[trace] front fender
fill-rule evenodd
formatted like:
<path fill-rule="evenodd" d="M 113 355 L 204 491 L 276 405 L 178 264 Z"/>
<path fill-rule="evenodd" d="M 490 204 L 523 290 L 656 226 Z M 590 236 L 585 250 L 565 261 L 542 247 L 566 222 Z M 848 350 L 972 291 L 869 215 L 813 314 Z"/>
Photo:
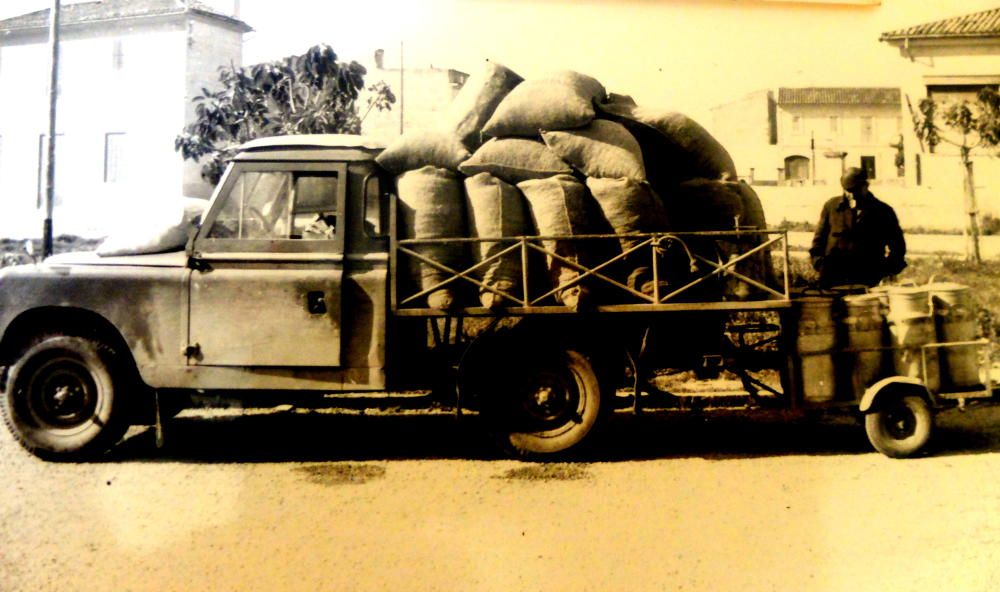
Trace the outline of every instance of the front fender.
<path fill-rule="evenodd" d="M 864 414 L 875 410 L 878 400 L 889 393 L 896 394 L 903 392 L 916 395 L 925 399 L 932 407 L 935 403 L 934 397 L 922 382 L 916 378 L 901 376 L 891 376 L 882 379 L 870 386 L 865 392 L 859 405 L 859 411 Z"/>

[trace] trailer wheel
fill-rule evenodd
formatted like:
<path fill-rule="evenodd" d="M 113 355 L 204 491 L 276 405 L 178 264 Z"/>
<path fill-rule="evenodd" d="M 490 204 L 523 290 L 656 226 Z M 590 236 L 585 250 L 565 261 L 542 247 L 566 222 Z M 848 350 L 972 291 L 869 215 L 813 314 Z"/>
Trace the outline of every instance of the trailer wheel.
<path fill-rule="evenodd" d="M 120 381 L 113 352 L 96 341 L 80 337 L 56 335 L 44 337 L 28 347 L 11 369 L 0 409 L 6 425 L 23 447 L 37 456 L 50 460 L 79 460 L 106 451 L 123 436 L 128 426 L 119 389 Z"/>
<path fill-rule="evenodd" d="M 579 445 L 593 430 L 605 413 L 599 380 L 590 361 L 581 353 L 571 350 L 557 350 L 546 355 L 525 356 L 516 363 L 504 368 L 505 378 L 500 378 L 495 386 L 487 390 L 482 409 L 489 429 L 505 450 L 522 457 L 541 460 L 555 457 Z"/>
<path fill-rule="evenodd" d="M 868 437 L 874 448 L 886 456 L 893 458 L 908 458 L 920 452 L 929 440 L 933 430 L 933 416 L 927 402 L 920 396 L 910 395 L 908 396 L 892 396 L 880 401 L 876 409 L 865 416 L 865 426 Z"/>

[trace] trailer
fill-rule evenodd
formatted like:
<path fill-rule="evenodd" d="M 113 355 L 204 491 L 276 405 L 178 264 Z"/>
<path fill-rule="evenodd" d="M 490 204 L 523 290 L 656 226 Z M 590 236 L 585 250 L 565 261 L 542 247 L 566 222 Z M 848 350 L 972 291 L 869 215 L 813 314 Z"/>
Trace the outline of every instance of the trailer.
<path fill-rule="evenodd" d="M 579 448 L 611 414 L 655 411 L 845 413 L 862 419 L 874 448 L 894 458 L 917 455 L 931 438 L 935 410 L 995 399 L 988 372 L 989 342 L 980 338 L 941 340 L 923 320 L 853 323 L 836 311 L 849 296 L 793 292 L 787 236 L 783 231 L 742 227 L 696 232 L 418 239 L 402 238 L 393 178 L 373 162 L 383 146 L 362 137 L 316 135 L 263 139 L 245 145 L 227 170 L 184 250 L 104 257 L 91 253 L 66 254 L 0 271 L 0 360 L 4 394 L 1 409 L 7 427 L 26 449 L 45 459 L 91 458 L 114 446 L 131 424 L 161 425 L 183 407 L 233 399 L 248 407 L 278 405 L 444 409 L 472 417 L 509 453 L 532 459 L 561 458 Z M 739 383 L 734 393 L 683 392 L 660 379 L 679 368 L 698 380 L 724 375 Z M 517 289 L 503 289 L 482 280 L 482 268 L 503 256 L 521 262 Z M 457 267 L 430 256 L 436 244 L 468 249 L 487 240 L 493 254 Z M 596 295 L 590 306 L 570 308 L 557 301 L 556 291 L 583 284 Z M 444 287 L 473 296 L 445 309 L 428 307 L 426 295 Z M 574 270 L 575 279 L 555 285 L 537 270 L 548 259 Z M 552 247 L 556 240 L 597 246 L 589 251 L 606 254 L 579 261 Z M 622 265 L 639 261 L 653 279 L 642 290 L 623 278 Z M 433 269 L 440 280 L 428 285 L 413 282 L 407 271 L 415 265 Z M 744 267 L 763 258 L 777 271 L 764 280 Z M 474 295 L 489 291 L 495 306 L 480 306 Z M 812 314 L 820 302 L 828 310 L 829 321 Z M 961 363 L 963 380 L 947 380 L 948 368 L 954 376 Z"/>

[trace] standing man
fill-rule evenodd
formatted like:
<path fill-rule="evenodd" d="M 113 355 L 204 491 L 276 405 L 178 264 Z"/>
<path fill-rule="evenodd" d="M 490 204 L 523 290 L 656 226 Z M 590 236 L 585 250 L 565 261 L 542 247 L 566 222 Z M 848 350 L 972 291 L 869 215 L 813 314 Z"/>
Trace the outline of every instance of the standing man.
<path fill-rule="evenodd" d="M 859 285 L 874 286 L 884 278 L 895 275 L 905 268 L 905 241 L 896 215 L 891 206 L 879 200 L 869 192 L 866 172 L 862 168 L 850 167 L 840 180 L 845 194 L 829 199 L 825 204 L 809 251 L 813 266 L 819 273 L 821 286 Z"/>

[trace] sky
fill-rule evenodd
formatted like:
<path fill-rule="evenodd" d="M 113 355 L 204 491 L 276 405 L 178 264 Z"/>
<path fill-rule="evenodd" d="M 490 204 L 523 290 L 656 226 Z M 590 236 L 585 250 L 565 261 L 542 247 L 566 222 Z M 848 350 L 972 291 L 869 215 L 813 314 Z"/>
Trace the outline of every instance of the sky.
<path fill-rule="evenodd" d="M 256 30 L 245 37 L 244 63 L 254 63 L 300 52 L 319 42 L 330 44 L 341 57 L 370 63 L 375 49 L 384 48 L 387 67 L 399 66 L 401 44 L 406 68 L 433 66 L 473 72 L 485 59 L 500 62 L 528 78 L 549 70 L 572 69 L 594 75 L 612 91 L 633 95 L 640 104 L 684 111 L 698 118 L 708 118 L 709 107 L 736 99 L 752 91 L 781 86 L 897 86 L 896 72 L 904 63 L 897 50 L 877 40 L 881 32 L 1000 6 L 1000 0 L 883 0 L 865 5 L 836 2 L 791 2 L 780 0 L 308 0 L 240 0 L 241 17 Z M 0 18 L 51 6 L 51 0 L 0 0 Z M 234 0 L 205 0 L 223 4 Z"/>

